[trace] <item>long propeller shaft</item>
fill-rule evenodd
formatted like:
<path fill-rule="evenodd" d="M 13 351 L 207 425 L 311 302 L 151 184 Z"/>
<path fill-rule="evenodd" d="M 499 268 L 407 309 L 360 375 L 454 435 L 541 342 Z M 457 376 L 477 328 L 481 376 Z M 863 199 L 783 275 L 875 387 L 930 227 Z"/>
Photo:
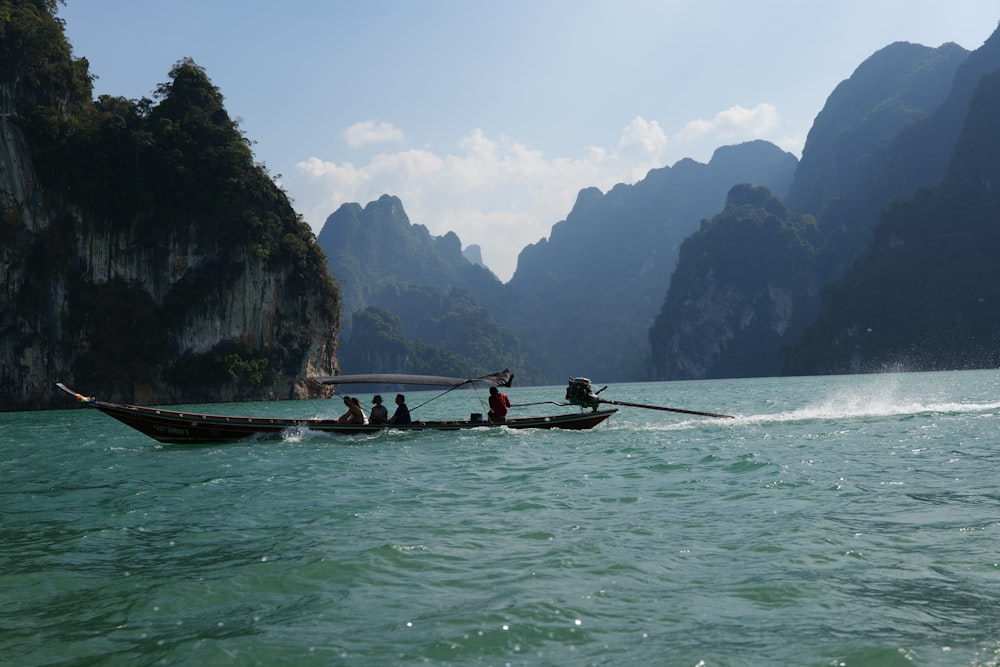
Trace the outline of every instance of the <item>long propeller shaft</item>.
<path fill-rule="evenodd" d="M 656 406 L 615 400 L 599 399 L 601 403 L 622 406 L 650 409 L 686 414 L 716 418 L 733 419 L 734 417 L 730 415 L 721 414 L 681 409 L 662 406 Z"/>

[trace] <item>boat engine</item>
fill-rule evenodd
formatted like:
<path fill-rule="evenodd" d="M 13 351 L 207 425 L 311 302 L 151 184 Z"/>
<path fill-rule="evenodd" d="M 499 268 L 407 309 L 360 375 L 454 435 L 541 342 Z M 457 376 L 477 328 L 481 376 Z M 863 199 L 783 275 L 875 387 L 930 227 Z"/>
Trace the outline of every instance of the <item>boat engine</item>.
<path fill-rule="evenodd" d="M 591 381 L 587 378 L 577 377 L 575 378 L 570 378 L 566 392 L 566 400 L 572 404 L 584 407 L 589 407 L 596 411 L 601 402 L 592 389 Z"/>

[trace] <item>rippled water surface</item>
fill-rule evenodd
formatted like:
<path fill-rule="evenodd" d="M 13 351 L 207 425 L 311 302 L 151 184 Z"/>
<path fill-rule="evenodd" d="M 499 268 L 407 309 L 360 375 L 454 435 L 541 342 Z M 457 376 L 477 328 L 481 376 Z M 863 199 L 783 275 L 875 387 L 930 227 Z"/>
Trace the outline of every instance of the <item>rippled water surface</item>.
<path fill-rule="evenodd" d="M 997 665 L 1000 654 L 1000 371 L 612 385 L 601 397 L 736 415 L 734 421 L 693 418 L 674 413 L 626 408 L 591 432 L 388 433 L 356 437 L 297 434 L 282 441 L 217 446 L 165 447 L 89 408 L 0 415 L 0 664 L 332 665 L 449 664 L 506 665 L 669 665 L 712 667 L 744 665 Z M 338 400 L 206 407 L 205 411 L 284 416 L 337 416 L 343 409 Z M 474 392 L 454 392 L 415 411 L 415 417 L 453 417 L 481 411 Z M 563 387 L 511 389 L 514 404 L 562 399 Z M 518 416 L 565 410 L 543 405 L 514 409 Z M 410 394 L 411 408 L 435 394 Z"/>

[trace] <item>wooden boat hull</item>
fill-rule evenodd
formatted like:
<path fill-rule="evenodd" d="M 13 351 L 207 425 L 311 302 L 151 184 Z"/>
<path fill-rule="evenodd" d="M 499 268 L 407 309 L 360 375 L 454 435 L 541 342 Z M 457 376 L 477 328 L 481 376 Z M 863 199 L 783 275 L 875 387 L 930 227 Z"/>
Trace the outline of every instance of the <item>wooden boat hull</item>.
<path fill-rule="evenodd" d="M 534 417 L 510 418 L 503 424 L 494 424 L 484 421 L 461 420 L 449 421 L 421 421 L 408 425 L 361 425 L 340 423 L 333 419 L 298 419 L 228 416 L 204 414 L 90 400 L 88 405 L 160 442 L 170 444 L 205 444 L 237 442 L 252 439 L 279 439 L 285 432 L 295 429 L 341 435 L 371 434 L 391 429 L 403 431 L 488 429 L 505 427 L 512 429 L 559 429 L 584 430 L 593 428 L 615 413 L 617 409 L 604 409 L 570 414 Z"/>

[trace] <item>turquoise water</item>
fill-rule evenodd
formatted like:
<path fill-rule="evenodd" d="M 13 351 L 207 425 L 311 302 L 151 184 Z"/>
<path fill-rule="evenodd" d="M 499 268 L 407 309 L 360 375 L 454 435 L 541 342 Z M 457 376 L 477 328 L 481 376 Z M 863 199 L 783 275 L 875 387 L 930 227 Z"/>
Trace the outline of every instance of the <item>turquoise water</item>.
<path fill-rule="evenodd" d="M 0 414 L 0 663 L 13 665 L 86 664 L 209 665 L 670 665 L 708 667 L 747 665 L 998 665 L 1000 648 L 1000 372 L 969 372 L 612 385 L 602 397 L 737 415 L 736 420 L 709 420 L 628 407 L 590 432 L 389 433 L 351 438 L 299 434 L 280 442 L 194 447 L 163 446 L 90 409 Z M 208 407 L 205 411 L 290 416 L 337 416 L 344 406 L 336 400 Z M 481 410 L 473 392 L 454 392 L 415 411 L 416 417 L 460 416 Z M 514 404 L 562 399 L 563 387 L 511 389 Z M 515 415 L 540 414 L 558 407 L 515 408 Z M 411 409 L 433 394 L 410 394 Z"/>

